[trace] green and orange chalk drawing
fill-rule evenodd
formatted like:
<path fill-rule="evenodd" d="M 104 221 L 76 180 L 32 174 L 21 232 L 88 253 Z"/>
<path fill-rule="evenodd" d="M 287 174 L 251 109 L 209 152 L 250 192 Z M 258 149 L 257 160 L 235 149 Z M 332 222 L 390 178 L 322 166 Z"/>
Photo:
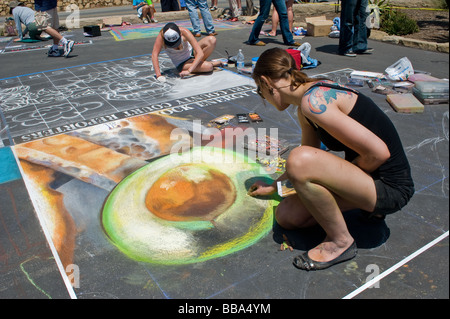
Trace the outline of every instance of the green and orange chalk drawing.
<path fill-rule="evenodd" d="M 278 203 L 274 200 L 260 199 L 249 196 L 246 191 L 246 181 L 257 176 L 261 176 L 260 165 L 252 162 L 242 155 L 226 149 L 206 147 L 197 147 L 183 154 L 173 154 L 152 162 L 131 174 L 116 186 L 105 202 L 101 218 L 103 227 L 109 239 L 119 250 L 132 259 L 144 262 L 169 265 L 195 263 L 225 256 L 249 247 L 269 233 L 273 224 L 273 207 Z"/>

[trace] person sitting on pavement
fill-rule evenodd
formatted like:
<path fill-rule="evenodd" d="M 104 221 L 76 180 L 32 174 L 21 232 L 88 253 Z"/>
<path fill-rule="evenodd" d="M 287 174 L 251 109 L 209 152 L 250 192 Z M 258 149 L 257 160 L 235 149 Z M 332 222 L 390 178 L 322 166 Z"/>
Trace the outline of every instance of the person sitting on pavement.
<path fill-rule="evenodd" d="M 10 9 L 10 14 L 12 14 L 16 24 L 19 38 L 18 38 L 13 41 L 24 41 L 24 34 L 29 34 L 30 39 L 35 40 L 43 40 L 40 36 L 42 32 L 44 32 L 51 36 L 53 40 L 53 46 L 49 49 L 48 54 L 49 57 L 57 57 L 61 55 L 58 48 L 60 43 L 64 48 L 63 56 L 67 58 L 73 48 L 74 41 L 68 40 L 64 37 L 56 30 L 49 26 L 42 27 L 38 27 L 35 22 L 35 16 L 36 12 L 30 8 L 24 6 L 22 2 L 15 1 L 11 1 L 9 5 Z M 25 24 L 26 28 L 23 32 L 21 24 Z"/>
<path fill-rule="evenodd" d="M 133 0 L 133 8 L 137 10 L 138 16 L 138 17 L 142 19 L 145 24 L 151 22 L 155 23 L 159 21 L 154 19 L 154 14 L 156 11 L 155 7 L 152 2 L 151 0 Z"/>
<path fill-rule="evenodd" d="M 215 49 L 216 43 L 216 38 L 212 36 L 205 37 L 198 41 L 194 37 L 192 33 L 187 29 L 183 27 L 178 27 L 174 22 L 169 22 L 161 30 L 156 39 L 152 52 L 152 61 L 156 77 L 159 81 L 164 82 L 165 78 L 161 73 L 159 62 L 159 54 L 164 49 L 175 66 L 181 77 L 189 76 L 194 74 L 205 73 L 211 73 L 215 67 L 223 66 L 220 61 L 206 61 Z"/>
<path fill-rule="evenodd" d="M 288 196 L 281 201 L 276 210 L 275 215 L 278 224 L 285 229 L 295 229 L 308 227 L 319 224 L 326 233 L 324 241 L 314 248 L 294 258 L 294 266 L 304 270 L 315 270 L 324 269 L 341 262 L 354 258 L 357 253 L 356 243 L 348 229 L 342 212 L 357 209 L 361 210 L 368 220 L 383 220 L 386 215 L 396 212 L 406 205 L 414 193 L 414 184 L 412 179 L 410 166 L 397 130 L 387 115 L 370 98 L 359 92 L 327 80 L 310 78 L 304 73 L 297 69 L 294 58 L 285 50 L 278 48 L 273 48 L 262 53 L 257 62 L 252 76 L 257 86 L 257 93 L 280 111 L 286 110 L 291 104 L 299 106 L 297 113 L 302 133 L 301 146 L 292 149 L 286 162 L 286 171 L 270 185 L 259 180 L 250 187 L 249 196 L 263 196 L 275 193 L 278 181 L 289 180 L 296 190 L 296 194 Z M 332 151 L 345 153 L 343 157 L 321 149 L 321 142 Z"/>

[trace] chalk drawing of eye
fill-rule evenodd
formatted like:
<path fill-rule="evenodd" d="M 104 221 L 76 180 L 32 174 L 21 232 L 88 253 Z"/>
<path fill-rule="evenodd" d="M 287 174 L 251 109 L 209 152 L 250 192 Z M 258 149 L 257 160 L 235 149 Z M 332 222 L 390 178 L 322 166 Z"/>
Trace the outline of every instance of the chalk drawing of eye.
<path fill-rule="evenodd" d="M 101 218 L 103 228 L 111 242 L 123 253 L 134 260 L 165 265 L 196 263 L 227 255 L 249 247 L 269 233 L 273 224 L 273 207 L 279 203 L 274 200 L 259 199 L 247 195 L 246 181 L 257 176 L 261 176 L 259 164 L 253 163 L 242 155 L 226 149 L 206 147 L 197 147 L 180 155 L 172 154 L 150 163 L 123 179 L 109 195 L 104 204 Z"/>

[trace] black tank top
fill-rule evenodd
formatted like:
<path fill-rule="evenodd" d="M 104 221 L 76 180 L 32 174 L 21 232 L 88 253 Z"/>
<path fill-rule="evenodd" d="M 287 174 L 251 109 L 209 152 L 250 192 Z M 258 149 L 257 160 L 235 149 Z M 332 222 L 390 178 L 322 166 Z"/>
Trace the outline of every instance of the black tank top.
<path fill-rule="evenodd" d="M 399 135 L 393 124 L 386 114 L 368 97 L 363 94 L 352 89 L 322 82 L 311 86 L 309 90 L 319 86 L 323 86 L 338 90 L 342 90 L 349 91 L 358 95 L 357 100 L 353 108 L 348 115 L 371 131 L 385 142 L 390 152 L 390 158 L 371 174 L 376 179 L 380 179 L 384 182 L 392 187 L 398 188 L 402 186 L 409 188 L 413 187 L 413 182 L 411 177 L 410 166 L 403 148 Z M 313 126 L 323 144 L 333 151 L 339 152 L 343 150 L 346 160 L 351 161 L 359 155 L 356 152 L 343 144 L 318 125 L 307 119 L 309 123 Z"/>

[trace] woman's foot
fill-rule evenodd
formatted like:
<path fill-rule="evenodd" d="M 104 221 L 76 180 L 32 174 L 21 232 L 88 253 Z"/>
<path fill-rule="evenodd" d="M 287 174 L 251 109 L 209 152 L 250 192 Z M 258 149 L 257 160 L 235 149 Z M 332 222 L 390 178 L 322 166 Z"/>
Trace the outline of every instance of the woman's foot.
<path fill-rule="evenodd" d="M 357 248 L 354 240 L 349 247 L 343 249 L 334 244 L 326 243 L 325 242 L 305 253 L 294 258 L 293 264 L 296 267 L 303 270 L 320 270 L 328 268 L 334 265 L 342 262 L 347 261 L 353 258 L 357 255 Z"/>
<path fill-rule="evenodd" d="M 215 61 L 211 61 L 211 62 L 213 66 L 214 67 L 223 67 L 224 65 L 222 61 L 217 61 L 217 60 Z"/>
<path fill-rule="evenodd" d="M 335 243 L 331 241 L 325 241 L 320 244 L 313 249 L 309 250 L 308 255 L 312 260 L 320 262 L 327 262 L 333 260 L 339 256 L 354 243 L 353 239 L 344 244 L 340 244 L 339 246 Z"/>

